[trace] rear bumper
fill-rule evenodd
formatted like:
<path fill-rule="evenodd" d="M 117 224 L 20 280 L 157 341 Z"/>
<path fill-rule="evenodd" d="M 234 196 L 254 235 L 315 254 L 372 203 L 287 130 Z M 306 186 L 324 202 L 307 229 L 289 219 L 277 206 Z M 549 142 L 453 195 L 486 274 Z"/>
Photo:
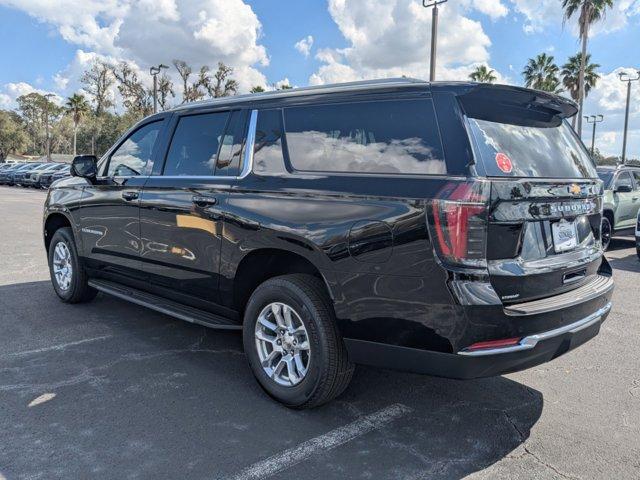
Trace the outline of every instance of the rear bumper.
<path fill-rule="evenodd" d="M 344 339 L 351 359 L 356 363 L 380 367 L 457 379 L 468 379 L 494 376 L 522 370 L 548 362 L 585 343 L 597 335 L 611 308 L 611 303 L 588 317 L 565 328 L 526 337 L 519 348 L 513 347 L 483 351 L 481 355 L 461 352 L 454 354 L 443 353 L 358 340 Z"/>
<path fill-rule="evenodd" d="M 585 343 L 597 335 L 603 322 L 610 312 L 613 282 L 609 276 L 591 283 L 591 287 L 545 300 L 485 310 L 483 316 L 475 309 L 469 310 L 466 322 L 467 330 L 473 331 L 474 340 L 465 341 L 450 353 L 350 338 L 344 338 L 350 358 L 355 363 L 450 378 L 467 379 L 494 376 L 526 369 L 552 360 Z M 518 344 L 496 348 L 470 351 L 464 347 L 477 341 L 520 337 Z"/>

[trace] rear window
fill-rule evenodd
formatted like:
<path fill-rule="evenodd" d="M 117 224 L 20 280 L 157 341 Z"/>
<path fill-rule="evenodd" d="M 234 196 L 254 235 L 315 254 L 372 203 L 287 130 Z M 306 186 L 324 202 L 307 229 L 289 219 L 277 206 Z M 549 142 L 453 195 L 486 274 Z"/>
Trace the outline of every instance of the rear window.
<path fill-rule="evenodd" d="M 604 187 L 606 189 L 610 188 L 611 179 L 613 178 L 613 172 L 607 171 L 598 171 L 597 173 L 600 179 L 603 181 Z"/>
<path fill-rule="evenodd" d="M 401 174 L 446 174 L 446 169 L 432 101 L 422 100 L 381 101 L 286 108 L 284 112 L 286 139 L 291 164 L 296 170 L 334 172 Z"/>
<path fill-rule="evenodd" d="M 488 176 L 567 178 L 595 178 L 597 174 L 593 162 L 566 121 L 561 122 L 557 125 L 550 124 L 545 126 L 519 125 L 469 118 L 469 124 L 477 149 L 477 156 Z"/>

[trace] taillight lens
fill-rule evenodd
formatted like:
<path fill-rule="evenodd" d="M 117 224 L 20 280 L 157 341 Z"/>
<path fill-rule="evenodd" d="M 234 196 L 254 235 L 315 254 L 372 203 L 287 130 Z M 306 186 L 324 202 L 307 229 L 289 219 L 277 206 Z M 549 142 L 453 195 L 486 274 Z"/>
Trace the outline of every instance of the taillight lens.
<path fill-rule="evenodd" d="M 451 182 L 445 185 L 431 204 L 431 212 L 429 224 L 435 249 L 438 256 L 443 262 L 455 265 L 478 267 L 486 267 L 487 210 L 489 195 L 489 183 L 480 181 L 470 182 Z"/>

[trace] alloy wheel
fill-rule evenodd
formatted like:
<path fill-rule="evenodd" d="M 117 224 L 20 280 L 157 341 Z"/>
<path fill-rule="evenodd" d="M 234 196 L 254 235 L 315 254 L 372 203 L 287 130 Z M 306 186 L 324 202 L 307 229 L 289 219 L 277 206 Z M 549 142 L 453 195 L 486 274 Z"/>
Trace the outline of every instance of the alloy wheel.
<path fill-rule="evenodd" d="M 255 343 L 261 365 L 266 375 L 281 386 L 295 386 L 303 380 L 308 372 L 311 355 L 309 339 L 305 326 L 297 312 L 290 306 L 281 302 L 273 302 L 264 307 L 258 317 L 255 328 Z"/>
<path fill-rule="evenodd" d="M 54 248 L 53 261 L 53 271 L 56 282 L 59 288 L 64 291 L 68 290 L 71 284 L 73 272 L 71 253 L 67 245 L 63 242 L 58 242 Z"/>

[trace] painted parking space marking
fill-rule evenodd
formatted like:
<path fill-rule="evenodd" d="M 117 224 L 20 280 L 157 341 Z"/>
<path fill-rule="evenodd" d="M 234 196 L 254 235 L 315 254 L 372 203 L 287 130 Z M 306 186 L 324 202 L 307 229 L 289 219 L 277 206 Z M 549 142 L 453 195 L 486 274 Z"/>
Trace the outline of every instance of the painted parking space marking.
<path fill-rule="evenodd" d="M 394 420 L 410 413 L 412 409 L 402 404 L 394 404 L 368 415 L 363 416 L 348 424 L 306 441 L 297 446 L 279 453 L 262 461 L 256 463 L 241 471 L 231 478 L 235 480 L 251 480 L 265 478 L 280 472 L 305 460 L 313 455 L 325 452 L 382 427 Z"/>

